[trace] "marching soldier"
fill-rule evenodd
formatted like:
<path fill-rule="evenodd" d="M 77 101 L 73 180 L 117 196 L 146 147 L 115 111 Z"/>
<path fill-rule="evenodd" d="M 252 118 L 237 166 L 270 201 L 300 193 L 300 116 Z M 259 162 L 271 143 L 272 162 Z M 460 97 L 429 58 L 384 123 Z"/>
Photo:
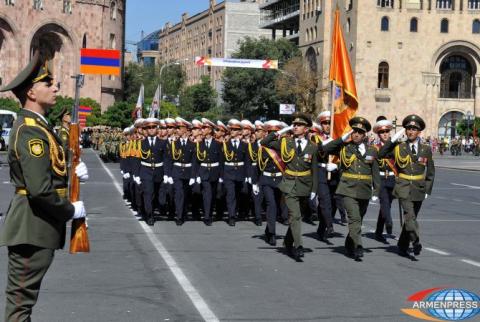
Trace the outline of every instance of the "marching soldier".
<path fill-rule="evenodd" d="M 316 194 L 318 183 L 317 146 L 306 138 L 309 128 L 313 124 L 310 118 L 307 114 L 301 113 L 297 113 L 293 115 L 294 120 L 292 126 L 283 129 L 277 132 L 270 133 L 262 142 L 265 147 L 276 150 L 280 155 L 282 161 L 286 164 L 285 169 L 285 173 L 278 187 L 285 195 L 286 204 L 289 210 L 289 228 L 285 237 L 284 242 L 288 252 L 293 256 L 295 260 L 301 262 L 304 255 L 301 227 L 302 218 L 301 203 L 306 203 L 308 198 L 312 200 L 316 198 Z M 293 138 L 278 138 L 278 137 L 290 131 L 293 131 Z"/>
<path fill-rule="evenodd" d="M 68 199 L 67 189 L 68 183 L 66 158 L 61 139 L 54 133 L 45 116 L 50 108 L 55 105 L 58 88 L 51 73 L 49 64 L 36 52 L 31 61 L 12 82 L 0 90 L 0 92 L 12 91 L 23 106 L 13 126 L 10 138 L 8 156 L 12 183 L 15 187 L 15 194 L 0 230 L 0 246 L 8 246 L 8 277 L 6 291 L 5 321 L 30 321 L 33 308 L 37 301 L 42 281 L 53 260 L 55 250 L 63 248 L 65 242 L 66 222 L 73 218 L 86 218 L 86 212 L 82 201 L 71 203 Z M 85 163 L 80 163 L 75 170 L 78 177 L 85 180 L 89 177 Z"/>
<path fill-rule="evenodd" d="M 144 123 L 143 126 L 146 132 L 146 137 L 142 140 L 141 147 L 141 158 L 139 175 L 143 193 L 143 199 L 145 210 L 145 217 L 144 219 L 148 225 L 153 226 L 155 222 L 154 215 L 154 202 L 159 199 L 159 193 L 161 184 L 163 180 L 164 170 L 164 154 L 166 146 L 165 142 L 157 138 L 157 128 L 160 123 L 158 119 L 154 118 L 147 118 Z"/>
<path fill-rule="evenodd" d="M 386 228 L 387 234 L 391 235 L 393 224 L 391 213 L 391 206 L 393 199 L 393 189 L 395 185 L 396 169 L 394 163 L 394 159 L 387 158 L 379 159 L 378 159 L 381 181 L 381 185 L 379 195 L 380 207 L 375 234 L 375 239 L 383 243 L 387 243 L 387 241 L 383 234 L 384 227 Z M 377 134 L 380 141 L 376 146 L 379 151 L 384 144 L 390 140 L 390 132 L 393 127 L 392 123 L 384 118 L 379 117 L 373 128 L 373 132 Z"/>
<path fill-rule="evenodd" d="M 217 190 L 217 184 L 223 170 L 222 157 L 222 145 L 213 138 L 213 131 L 216 126 L 213 122 L 205 118 L 202 118 L 203 127 L 202 131 L 204 138 L 201 142 L 196 142 L 196 156 L 199 167 L 196 176 L 196 181 L 201 183 L 204 214 L 204 221 L 205 225 L 210 226 L 212 225 L 213 215 L 213 207 Z"/>
<path fill-rule="evenodd" d="M 398 244 L 399 255 L 404 256 L 409 256 L 409 249 L 410 243 L 412 243 L 414 255 L 419 255 L 422 249 L 417 218 L 423 202 L 432 192 L 435 174 L 435 167 L 430 146 L 420 143 L 419 133 L 425 129 L 425 122 L 417 115 L 409 115 L 402 122 L 403 129 L 394 135 L 391 140 L 386 142 L 379 152 L 379 158 L 384 158 L 392 155 L 392 151 L 396 167 L 399 174 L 394 189 L 394 194 L 399 200 L 403 210 L 404 222 Z M 405 132 L 407 137 L 407 142 L 399 143 L 398 140 Z"/>
<path fill-rule="evenodd" d="M 246 189 L 245 194 L 242 194 L 242 199 L 245 201 L 240 204 L 248 216 L 249 211 L 253 210 L 255 219 L 254 223 L 258 226 L 262 226 L 262 219 L 261 215 L 262 209 L 262 194 L 259 190 L 253 191 L 252 188 L 252 178 L 256 176 L 258 171 L 258 166 L 257 162 L 258 154 L 258 143 L 256 140 L 254 135 L 255 125 L 248 120 L 242 120 L 241 123 L 243 130 L 242 134 L 243 138 L 242 140 L 247 146 L 249 160 L 248 161 L 245 182 Z M 253 197 L 253 209 L 250 202 L 247 202 Z"/>
<path fill-rule="evenodd" d="M 366 134 L 372 129 L 370 123 L 365 119 L 361 117 L 354 117 L 349 122 L 350 126 L 353 130 L 346 134 L 344 136 L 325 145 L 319 146 L 320 153 L 325 153 L 339 155 L 341 164 L 341 178 L 336 193 L 343 196 L 344 205 L 347 211 L 349 232 L 345 242 L 345 246 L 347 254 L 354 257 L 355 261 L 360 261 L 363 256 L 363 250 L 361 236 L 361 230 L 363 218 L 366 213 L 372 194 L 373 188 L 373 199 L 377 199 L 380 186 L 380 180 L 377 159 L 377 150 L 372 146 L 365 145 Z"/>
<path fill-rule="evenodd" d="M 241 191 L 247 177 L 248 161 L 248 148 L 246 143 L 241 140 L 242 136 L 242 127 L 241 122 L 235 119 L 231 119 L 228 123 L 228 127 L 230 131 L 230 140 L 227 142 L 223 142 L 224 166 L 223 178 L 220 178 L 220 182 L 224 182 L 226 193 L 226 200 L 229 219 L 227 223 L 231 226 L 235 226 L 235 220 L 237 213 L 238 202 L 240 198 Z"/>

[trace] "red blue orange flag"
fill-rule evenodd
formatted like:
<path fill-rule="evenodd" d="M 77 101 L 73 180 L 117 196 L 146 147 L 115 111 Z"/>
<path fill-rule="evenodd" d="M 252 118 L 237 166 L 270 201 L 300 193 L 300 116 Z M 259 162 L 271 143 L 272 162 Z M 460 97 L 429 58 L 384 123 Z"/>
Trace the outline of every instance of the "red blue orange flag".
<path fill-rule="evenodd" d="M 333 119 L 332 138 L 340 138 L 344 133 L 350 130 L 349 124 L 349 120 L 355 116 L 358 108 L 358 97 L 354 78 L 340 22 L 339 12 L 338 8 L 335 13 L 335 17 L 334 28 L 332 36 L 332 48 L 330 70 L 329 77 L 332 82 L 332 110 Z"/>
<path fill-rule="evenodd" d="M 120 76 L 120 51 L 118 50 L 90 49 L 84 48 L 81 51 L 81 57 L 80 72 L 83 74 L 112 75 Z"/>

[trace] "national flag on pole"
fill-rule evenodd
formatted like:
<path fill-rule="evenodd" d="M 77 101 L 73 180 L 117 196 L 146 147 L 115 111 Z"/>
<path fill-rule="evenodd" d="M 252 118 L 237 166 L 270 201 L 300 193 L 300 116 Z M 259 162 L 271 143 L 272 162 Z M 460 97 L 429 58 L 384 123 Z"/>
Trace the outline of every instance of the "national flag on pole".
<path fill-rule="evenodd" d="M 354 77 L 351 66 L 347 49 L 340 22 L 340 13 L 338 8 L 335 13 L 335 19 L 332 37 L 332 50 L 329 77 L 332 82 L 332 115 L 334 115 L 332 133 L 333 138 L 341 137 L 344 133 L 350 130 L 349 124 L 349 120 L 355 116 L 358 108 L 358 100 Z"/>
<path fill-rule="evenodd" d="M 120 75 L 120 59 L 121 55 L 119 50 L 115 50 L 93 49 L 81 48 L 81 57 L 80 72 L 83 74 L 115 75 L 117 76 Z"/>
<path fill-rule="evenodd" d="M 86 125 L 86 118 L 92 114 L 92 108 L 87 106 L 79 106 L 79 123 L 80 127 L 84 128 Z"/>
<path fill-rule="evenodd" d="M 139 118 L 142 118 L 143 109 L 144 101 L 144 85 L 142 84 L 140 88 L 139 94 L 136 105 L 133 111 L 132 112 L 132 118 L 135 120 Z"/>
<path fill-rule="evenodd" d="M 158 117 L 160 110 L 160 86 L 157 86 L 157 88 L 154 97 L 152 101 L 151 109 L 150 110 L 149 117 Z"/>

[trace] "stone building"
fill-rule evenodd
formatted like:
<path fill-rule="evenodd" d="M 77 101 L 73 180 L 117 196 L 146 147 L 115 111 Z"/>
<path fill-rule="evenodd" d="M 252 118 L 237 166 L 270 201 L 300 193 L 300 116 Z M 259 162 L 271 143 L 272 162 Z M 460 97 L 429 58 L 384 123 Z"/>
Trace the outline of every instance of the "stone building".
<path fill-rule="evenodd" d="M 5 0 L 0 3 L 0 80 L 4 85 L 12 79 L 29 60 L 34 50 L 39 48 L 54 60 L 54 73 L 61 84 L 60 95 L 74 96 L 74 81 L 71 77 L 79 72 L 80 58 L 80 49 L 84 47 L 122 50 L 124 46 L 125 22 L 125 0 Z M 81 97 L 89 97 L 99 102 L 104 109 L 113 104 L 116 98 L 120 98 L 122 94 L 122 78 L 118 77 L 90 75 L 86 77 L 84 86 L 81 91 Z"/>
<path fill-rule="evenodd" d="M 222 89 L 221 79 L 224 68 L 218 67 L 202 67 L 194 65 L 194 58 L 198 56 L 219 57 L 231 57 L 232 53 L 238 48 L 238 41 L 247 36 L 257 38 L 261 36 L 270 37 L 270 31 L 259 28 L 260 20 L 260 12 L 258 3 L 254 0 L 237 2 L 225 1 L 218 3 L 214 0 L 210 0 L 208 9 L 192 16 L 186 13 L 182 15 L 180 22 L 173 25 L 168 21 L 160 31 L 158 47 L 160 53 L 158 58 L 161 63 L 181 62 L 184 66 L 186 74 L 187 85 L 192 85 L 198 83 L 203 75 L 207 75 L 211 77 L 212 84 L 218 92 Z M 155 56 L 148 52 L 144 55 L 152 62 Z"/>
<path fill-rule="evenodd" d="M 400 121 L 408 114 L 415 113 L 423 117 L 428 124 L 424 135 L 441 136 L 456 136 L 455 125 L 469 112 L 480 117 L 480 0 L 340 0 L 336 1 L 318 0 L 300 0 L 300 31 L 299 46 L 307 61 L 307 67 L 316 70 L 321 80 L 320 84 L 321 88 L 329 88 L 328 71 L 330 62 L 331 36 L 335 7 L 337 3 L 341 11 L 342 23 L 345 37 L 355 75 L 360 105 L 358 113 L 374 121 L 378 115 L 384 115 L 392 120 L 396 118 Z M 325 93 L 321 98 L 324 107 L 328 106 L 329 94 Z"/>

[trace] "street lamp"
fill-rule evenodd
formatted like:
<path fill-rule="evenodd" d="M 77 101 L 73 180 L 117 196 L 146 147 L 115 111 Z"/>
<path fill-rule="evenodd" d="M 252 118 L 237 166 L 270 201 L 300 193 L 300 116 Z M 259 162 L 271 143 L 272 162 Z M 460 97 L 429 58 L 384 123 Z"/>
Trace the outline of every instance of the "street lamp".
<path fill-rule="evenodd" d="M 165 67 L 173 65 L 181 65 L 181 62 L 185 62 L 189 60 L 190 59 L 186 58 L 180 61 L 176 61 L 164 64 L 162 66 L 160 69 L 159 76 L 159 95 L 160 93 L 159 102 L 159 106 L 161 109 L 161 103 L 163 98 L 162 87 L 162 74 Z"/>

